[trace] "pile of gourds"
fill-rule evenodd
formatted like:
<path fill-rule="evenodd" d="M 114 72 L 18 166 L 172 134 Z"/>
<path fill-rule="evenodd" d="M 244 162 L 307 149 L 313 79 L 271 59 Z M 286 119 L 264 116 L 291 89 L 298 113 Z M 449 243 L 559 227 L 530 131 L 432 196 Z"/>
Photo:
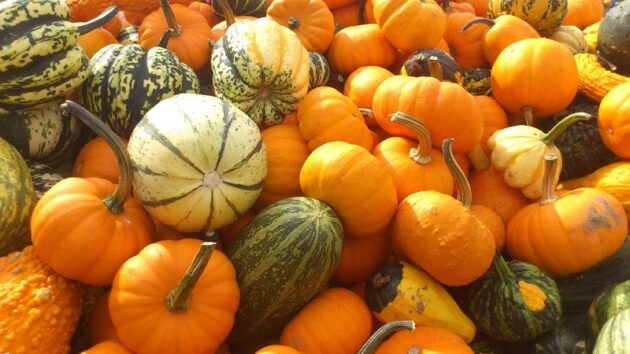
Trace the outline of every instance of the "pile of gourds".
<path fill-rule="evenodd" d="M 3 0 L 0 5 L 0 353 L 348 353 L 623 353 L 630 345 L 630 242 L 628 236 L 630 201 L 630 0 L 607 2 L 599 0 L 421 0 Z"/>

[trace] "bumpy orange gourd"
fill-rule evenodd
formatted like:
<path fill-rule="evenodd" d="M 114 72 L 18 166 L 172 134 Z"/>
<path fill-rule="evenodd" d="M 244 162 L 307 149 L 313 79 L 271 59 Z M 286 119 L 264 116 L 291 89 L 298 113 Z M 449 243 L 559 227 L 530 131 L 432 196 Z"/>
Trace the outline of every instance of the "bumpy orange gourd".
<path fill-rule="evenodd" d="M 604 3 L 600 0 L 568 0 L 568 7 L 566 16 L 562 24 L 565 25 L 572 25 L 582 29 L 600 21 L 604 14 Z"/>
<path fill-rule="evenodd" d="M 160 0 L 116 0 L 116 4 L 119 6 L 122 11 L 143 14 L 148 14 L 160 8 Z M 172 4 L 180 4 L 186 6 L 190 5 L 194 0 L 167 0 Z"/>
<path fill-rule="evenodd" d="M 386 79 L 394 75 L 386 69 L 376 66 L 365 66 L 357 69 L 346 79 L 344 86 L 344 95 L 350 98 L 359 108 L 372 109 L 372 105 L 374 93 L 380 84 Z M 365 122 L 370 126 L 370 122 L 377 124 L 375 120 L 371 119 Z"/>
<path fill-rule="evenodd" d="M 106 341 L 97 344 L 86 350 L 80 354 L 133 354 L 128 349 L 118 342 L 114 341 Z"/>
<path fill-rule="evenodd" d="M 368 280 L 377 270 L 379 267 L 385 263 L 389 254 L 390 243 L 391 239 L 389 233 L 389 229 L 386 228 L 373 235 L 369 235 L 365 237 L 349 237 L 345 238 L 342 253 L 339 262 L 331 279 L 332 283 L 343 285 L 349 285 Z"/>
<path fill-rule="evenodd" d="M 110 44 L 119 43 L 116 39 L 113 34 L 101 27 L 100 27 L 87 33 L 81 35 L 77 41 L 77 43 L 81 46 L 85 53 L 88 58 L 92 58 L 95 53 L 102 48 Z"/>
<path fill-rule="evenodd" d="M 598 116 L 598 120 L 599 132 L 605 145 L 617 155 L 626 159 L 630 159 L 630 82 L 617 86 L 607 93 L 602 100 L 599 107 Z"/>
<path fill-rule="evenodd" d="M 116 4 L 116 0 L 65 0 L 66 5 L 70 8 L 70 21 L 75 22 L 84 22 L 94 18 L 101 14 L 107 8 Z"/>
<path fill-rule="evenodd" d="M 486 155 L 490 155 L 491 151 L 487 145 L 488 138 L 496 131 L 507 127 L 508 123 L 507 115 L 503 109 L 492 97 L 482 95 L 480 96 L 474 96 L 481 110 L 484 121 L 484 126 L 480 145 Z"/>
<path fill-rule="evenodd" d="M 61 354 L 70 352 L 70 342 L 79 318 L 81 308 L 83 288 L 79 283 L 67 279 L 57 274 L 37 256 L 30 245 L 23 249 L 0 258 L 0 324 L 0 351 L 10 353 L 40 353 Z"/>
<path fill-rule="evenodd" d="M 307 50 L 322 53 L 326 51 L 332 41 L 334 33 L 334 19 L 332 14 L 323 0 L 275 0 L 269 7 L 267 11 L 267 16 L 282 25 L 292 30 L 298 37 Z"/>
<path fill-rule="evenodd" d="M 113 183 L 118 183 L 119 177 L 119 170 L 116 156 L 111 148 L 103 138 L 97 136 L 82 147 L 75 161 L 71 172 L 73 177 L 84 177 L 82 178 L 95 177 L 102 178 L 108 180 Z M 122 144 L 126 147 L 128 142 L 125 138 L 120 138 Z"/>
<path fill-rule="evenodd" d="M 374 234 L 388 225 L 395 212 L 397 203 L 395 183 L 381 161 L 372 155 L 364 148 L 344 142 L 330 142 L 319 147 L 311 153 L 304 164 L 300 174 L 300 185 L 305 196 L 317 199 L 329 205 L 339 216 L 343 224 L 345 235 L 351 237 L 364 237 Z"/>
<path fill-rule="evenodd" d="M 325 354 L 329 353 L 346 354 L 355 354 L 370 335 L 372 326 L 372 319 L 370 311 L 364 301 L 352 291 L 344 288 L 330 288 L 311 300 L 284 328 L 280 340 L 280 344 L 287 345 L 310 354 Z"/>
<path fill-rule="evenodd" d="M 332 70 L 344 75 L 348 75 L 355 70 L 363 66 L 373 66 L 388 67 L 394 63 L 396 56 L 396 50 L 385 37 L 376 24 L 366 24 L 344 28 L 335 34 L 332 42 L 329 48 L 327 57 Z"/>
<path fill-rule="evenodd" d="M 485 33 L 489 30 L 486 26 L 479 24 L 474 25 L 466 30 L 462 31 L 463 26 L 472 21 L 478 18 L 474 14 L 467 12 L 453 13 L 448 15 L 448 23 L 446 32 L 444 33 L 444 37 L 449 46 L 451 55 L 460 64 L 463 69 L 481 68 L 485 68 L 490 66 L 484 54 L 482 43 Z"/>
<path fill-rule="evenodd" d="M 408 331 L 404 330 L 397 332 L 379 346 L 375 354 L 407 354 L 412 352 L 416 348 L 421 348 L 419 353 L 434 354 L 440 353 L 457 354 L 473 354 L 474 352 L 466 343 L 463 339 L 446 329 L 435 327 L 419 326 L 413 331 Z"/>

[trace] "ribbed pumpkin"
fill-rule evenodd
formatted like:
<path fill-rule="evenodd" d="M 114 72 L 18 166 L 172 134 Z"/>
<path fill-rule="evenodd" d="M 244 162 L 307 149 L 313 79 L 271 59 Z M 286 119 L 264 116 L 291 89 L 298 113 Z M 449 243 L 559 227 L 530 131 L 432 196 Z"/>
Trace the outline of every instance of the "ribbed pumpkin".
<path fill-rule="evenodd" d="M 319 147 L 311 153 L 304 164 L 300 173 L 300 184 L 304 195 L 321 200 L 331 206 L 342 220 L 345 234 L 352 237 L 366 237 L 379 231 L 388 225 L 394 214 L 397 203 L 395 183 L 383 163 L 362 147 L 344 142 L 330 142 Z"/>
<path fill-rule="evenodd" d="M 131 354 L 133 353 L 121 344 L 115 341 L 106 341 L 97 344 L 80 353 L 83 354 Z"/>
<path fill-rule="evenodd" d="M 331 279 L 331 282 L 342 285 L 346 285 L 354 284 L 368 280 L 380 266 L 385 263 L 389 255 L 391 239 L 388 227 L 372 235 L 364 237 L 345 237 L 343 250 L 339 262 Z"/>
<path fill-rule="evenodd" d="M 389 42 L 376 24 L 367 24 L 344 28 L 335 34 L 328 51 L 328 59 L 332 70 L 344 75 L 348 75 L 357 69 L 363 66 L 378 66 L 386 68 L 394 63 L 396 56 L 396 50 Z"/>
<path fill-rule="evenodd" d="M 151 215 L 164 224 L 182 232 L 194 232 L 211 230 L 229 224 L 253 205 L 260 193 L 267 170 L 266 150 L 258 128 L 249 117 L 229 103 L 215 97 L 193 94 L 181 94 L 162 101 L 147 113 L 132 134 L 128 147 L 134 170 L 134 193 Z"/>
<path fill-rule="evenodd" d="M 357 69 L 350 74 L 344 84 L 344 95 L 351 99 L 360 109 L 372 109 L 372 105 L 374 93 L 380 84 L 386 79 L 394 75 L 386 69 L 376 66 L 365 66 Z M 365 123 L 371 126 L 370 122 L 376 123 L 372 118 Z"/>
<path fill-rule="evenodd" d="M 421 348 L 419 353 L 430 354 L 444 353 L 455 354 L 472 354 L 475 352 L 461 338 L 449 330 L 432 326 L 418 326 L 412 331 L 399 331 L 384 341 L 373 354 L 401 354 L 412 353 L 419 348 Z"/>
<path fill-rule="evenodd" d="M 335 27 L 337 31 L 348 27 L 371 23 L 376 23 L 373 14 L 373 1 L 369 0 L 365 1 L 365 7 L 362 12 L 362 2 L 358 1 L 350 0 L 350 3 L 344 6 L 331 8 L 335 21 Z M 329 0 L 325 0 L 325 2 L 330 2 Z"/>
<path fill-rule="evenodd" d="M 490 67 L 483 50 L 483 41 L 485 34 L 488 30 L 486 26 L 479 24 L 475 24 L 469 27 L 464 31 L 461 30 L 465 25 L 478 18 L 474 14 L 466 12 L 454 13 L 448 15 L 448 23 L 446 32 L 444 34 L 444 38 L 449 46 L 451 54 L 456 61 L 465 69 Z"/>
<path fill-rule="evenodd" d="M 100 27 L 81 35 L 77 40 L 77 44 L 81 46 L 85 53 L 88 58 L 91 59 L 97 51 L 106 46 L 110 44 L 114 44 L 118 43 L 117 39 L 112 33 L 105 29 Z"/>
<path fill-rule="evenodd" d="M 282 345 L 270 345 L 256 351 L 256 353 L 254 354 L 304 354 L 304 353 L 293 348 L 288 346 Z"/>
<path fill-rule="evenodd" d="M 332 13 L 323 0 L 278 0 L 272 2 L 267 11 L 267 16 L 282 25 L 292 30 L 298 37 L 307 50 L 322 53 L 326 51 L 332 41 L 334 33 L 334 19 Z"/>
<path fill-rule="evenodd" d="M 227 29 L 224 36 L 214 45 L 212 56 L 213 86 L 216 96 L 230 102 L 247 114 L 256 124 L 269 126 L 281 123 L 284 116 L 297 108 L 297 103 L 307 92 L 309 80 L 309 60 L 308 53 L 296 35 L 287 28 L 268 18 L 236 22 Z"/>
<path fill-rule="evenodd" d="M 83 146 L 75 160 L 71 174 L 74 177 L 81 177 L 85 178 L 94 177 L 102 178 L 116 184 L 118 183 L 120 175 L 116 156 L 108 143 L 102 137 L 98 137 L 93 139 Z M 128 142 L 126 139 L 120 138 L 121 142 L 126 149 Z"/>
<path fill-rule="evenodd" d="M 194 10 L 201 14 L 206 20 L 209 26 L 213 27 L 215 25 L 219 22 L 210 3 L 198 1 L 192 1 L 188 6 L 189 8 Z"/>
<path fill-rule="evenodd" d="M 488 5 L 488 18 L 495 18 L 504 14 L 508 14 L 516 16 L 526 21 L 540 33 L 544 35 L 551 33 L 557 29 L 562 24 L 567 12 L 568 4 L 568 0 L 489 0 Z"/>
<path fill-rule="evenodd" d="M 583 29 L 595 23 L 599 22 L 604 14 L 604 8 L 603 1 L 597 0 L 568 0 L 568 8 L 566 16 L 562 24 L 566 26 L 572 25 L 577 27 Z"/>
<path fill-rule="evenodd" d="M 617 86 L 607 93 L 602 100 L 599 107 L 598 122 L 600 135 L 605 145 L 617 155 L 626 159 L 630 159 L 630 147 L 627 145 L 630 138 L 630 82 Z"/>
<path fill-rule="evenodd" d="M 508 123 L 507 115 L 503 109 L 492 97 L 486 96 L 474 96 L 482 112 L 484 120 L 484 127 L 481 140 L 479 144 L 485 153 L 488 154 L 491 152 L 487 145 L 488 138 L 496 131 L 507 127 Z"/>
<path fill-rule="evenodd" d="M 581 53 L 588 53 L 588 44 L 581 30 L 575 26 L 564 26 L 564 25 L 560 27 L 550 35 L 547 37 L 565 46 L 573 55 Z"/>

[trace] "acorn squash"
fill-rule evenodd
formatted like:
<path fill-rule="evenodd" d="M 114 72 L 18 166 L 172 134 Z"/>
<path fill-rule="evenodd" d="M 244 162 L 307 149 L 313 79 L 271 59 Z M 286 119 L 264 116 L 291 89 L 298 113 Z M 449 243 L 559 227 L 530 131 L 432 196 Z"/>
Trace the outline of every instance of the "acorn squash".
<path fill-rule="evenodd" d="M 429 58 L 436 57 L 442 71 L 442 77 L 440 80 L 448 81 L 460 84 L 463 82 L 462 68 L 450 55 L 440 49 L 421 48 L 412 53 L 404 63 L 401 69 L 401 75 L 418 77 L 423 76 L 432 76 L 429 64 Z"/>
<path fill-rule="evenodd" d="M 626 1 L 621 1 L 607 10 L 600 23 L 597 43 L 597 47 L 599 54 L 616 66 L 616 71 L 621 74 L 630 75 L 630 46 L 630 26 L 627 25 L 630 23 L 630 2 Z"/>

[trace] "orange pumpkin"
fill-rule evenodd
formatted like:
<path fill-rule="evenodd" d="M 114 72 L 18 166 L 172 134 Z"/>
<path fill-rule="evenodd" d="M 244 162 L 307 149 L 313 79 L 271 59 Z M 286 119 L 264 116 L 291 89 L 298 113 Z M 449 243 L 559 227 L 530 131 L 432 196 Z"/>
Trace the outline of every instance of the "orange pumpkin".
<path fill-rule="evenodd" d="M 214 352 L 225 339 L 232 328 L 240 296 L 234 268 L 228 258 L 221 252 L 213 249 L 215 244 L 192 239 L 183 239 L 176 241 L 162 241 L 150 244 L 136 256 L 131 258 L 120 268 L 113 283 L 109 300 L 110 315 L 122 343 L 134 352 L 157 353 L 191 353 Z"/>
<path fill-rule="evenodd" d="M 450 49 L 448 44 L 444 38 L 444 37 L 433 47 L 436 49 L 442 50 L 443 51 L 452 57 L 452 52 L 451 54 Z"/>
<path fill-rule="evenodd" d="M 217 229 L 223 248 L 226 249 L 230 247 L 242 229 L 253 220 L 256 215 L 256 213 L 250 209 L 244 213 L 239 216 L 237 220 L 230 224 L 221 228 Z"/>
<path fill-rule="evenodd" d="M 93 139 L 83 146 L 75 160 L 71 173 L 73 177 L 83 177 L 81 178 L 96 177 L 106 179 L 113 183 L 118 183 L 119 177 L 119 170 L 116 156 L 114 152 L 107 142 L 101 136 Z M 128 142 L 123 138 L 119 138 L 125 148 Z"/>
<path fill-rule="evenodd" d="M 87 57 L 90 58 L 99 50 L 107 45 L 112 44 L 118 43 L 115 37 L 107 30 L 101 27 L 81 35 L 77 41 L 77 42 L 83 49 Z"/>
<path fill-rule="evenodd" d="M 491 151 L 487 145 L 488 138 L 495 132 L 508 126 L 508 121 L 506 113 L 500 105 L 499 105 L 491 96 L 474 96 L 481 110 L 484 121 L 484 126 L 480 145 L 486 155 L 490 155 Z"/>
<path fill-rule="evenodd" d="M 396 50 L 385 37 L 376 24 L 366 24 L 344 28 L 335 34 L 332 42 L 329 48 L 327 57 L 332 70 L 344 75 L 348 75 L 360 67 L 373 65 L 374 66 L 388 67 L 393 64 L 396 57 Z"/>
<path fill-rule="evenodd" d="M 347 78 L 344 87 L 344 95 L 351 99 L 360 109 L 372 109 L 372 105 L 374 93 L 379 85 L 386 79 L 394 75 L 386 69 L 376 66 L 365 66 L 357 69 Z M 366 120 L 367 125 L 371 127 L 378 124 L 374 119 Z"/>
<path fill-rule="evenodd" d="M 465 2 L 458 2 L 446 0 L 442 0 L 442 7 L 447 14 L 456 13 L 460 13 L 464 12 L 468 13 L 475 14 L 475 9 L 472 4 Z"/>
<path fill-rule="evenodd" d="M 210 27 L 214 26 L 220 22 L 218 18 L 217 18 L 211 5 L 207 3 L 199 1 L 193 1 L 188 7 L 198 12 L 203 16 Z"/>
<path fill-rule="evenodd" d="M 457 2 L 464 2 L 468 3 L 472 5 L 474 9 L 474 13 L 479 17 L 487 17 L 488 1 L 484 0 L 461 0 Z"/>
<path fill-rule="evenodd" d="M 372 326 L 371 314 L 365 302 L 353 292 L 344 288 L 330 288 L 319 295 L 306 305 L 283 329 L 280 339 L 280 344 L 287 345 L 309 354 L 325 354 L 329 353 L 348 354 L 355 354 L 370 335 Z"/>
<path fill-rule="evenodd" d="M 329 142 L 312 151 L 304 164 L 300 173 L 300 185 L 305 196 L 317 199 L 331 206 L 339 216 L 343 224 L 345 235 L 352 237 L 364 237 L 374 234 L 388 225 L 395 212 L 397 203 L 395 184 L 382 162 L 370 154 L 369 151 L 359 146 L 343 142 Z"/>
<path fill-rule="evenodd" d="M 304 354 L 303 352 L 299 351 L 288 346 L 280 345 L 271 345 L 265 347 L 258 350 L 257 350 L 255 354 Z"/>
<path fill-rule="evenodd" d="M 467 12 L 453 13 L 448 15 L 448 25 L 444 37 L 449 46 L 452 57 L 460 64 L 463 69 L 481 68 L 490 67 L 482 48 L 483 37 L 488 30 L 486 26 L 480 24 L 472 26 L 466 30 L 462 31 L 463 26 L 477 18 L 474 14 Z"/>
<path fill-rule="evenodd" d="M 60 275 L 92 285 L 103 286 L 111 283 L 116 272 L 123 262 L 137 253 L 150 242 L 154 231 L 153 223 L 141 204 L 130 196 L 132 172 L 130 160 L 125 148 L 110 128 L 84 108 L 73 102 L 68 101 L 61 106 L 63 110 L 76 116 L 98 134 L 104 137 L 112 147 L 119 163 L 120 179 L 118 186 L 107 180 L 98 178 L 67 178 L 57 183 L 40 199 L 33 212 L 31 219 L 31 235 L 35 252 Z"/>
<path fill-rule="evenodd" d="M 368 280 L 377 270 L 379 267 L 385 263 L 389 254 L 390 241 L 389 230 L 386 228 L 373 235 L 359 238 L 357 237 L 345 237 L 342 254 L 339 262 L 331 280 L 334 284 L 348 285 Z"/>
<path fill-rule="evenodd" d="M 267 11 L 267 16 L 282 25 L 292 30 L 298 37 L 307 50 L 322 53 L 326 51 L 332 41 L 334 33 L 334 20 L 333 15 L 323 0 L 275 0 L 269 7 Z"/>
<path fill-rule="evenodd" d="M 365 8 L 362 14 L 361 11 L 361 1 L 357 1 L 344 6 L 331 9 L 336 24 L 336 29 L 341 29 L 362 24 L 376 23 L 373 13 L 373 0 L 367 0 L 365 3 Z"/>
<path fill-rule="evenodd" d="M 324 1 L 329 8 L 330 10 L 335 9 L 356 3 L 357 0 L 324 0 Z"/>
<path fill-rule="evenodd" d="M 66 5 L 70 8 L 70 21 L 75 22 L 85 22 L 90 20 L 96 17 L 101 14 L 104 10 L 111 6 L 116 5 L 116 0 L 65 0 Z"/>
<path fill-rule="evenodd" d="M 505 244 L 506 232 L 504 223 L 499 215 L 492 209 L 483 205 L 475 204 L 471 205 L 470 212 L 476 217 L 488 228 L 494 237 L 495 242 L 497 250 L 502 250 Z"/>
<path fill-rule="evenodd" d="M 184 238 L 191 237 L 191 235 L 176 230 L 163 224 L 153 217 L 151 217 L 154 224 L 155 230 L 155 234 L 152 242 L 167 240 L 178 240 Z"/>
<path fill-rule="evenodd" d="M 110 292 L 109 291 L 99 296 L 90 315 L 90 318 L 88 324 L 88 334 L 90 343 L 95 344 L 108 341 L 120 342 L 114 326 L 111 320 L 108 307 L 109 296 Z"/>
<path fill-rule="evenodd" d="M 630 82 L 617 86 L 607 93 L 603 98 L 600 104 L 598 114 L 598 122 L 599 132 L 605 145 L 617 155 L 626 159 L 630 159 Z"/>
<path fill-rule="evenodd" d="M 122 24 L 124 19 L 124 12 L 120 11 L 112 18 L 112 19 L 103 25 L 103 28 L 108 31 L 116 38 L 120 32 L 122 28 Z"/>
<path fill-rule="evenodd" d="M 415 348 L 421 348 L 418 353 L 433 354 L 443 353 L 444 354 L 474 354 L 474 352 L 466 343 L 462 338 L 446 329 L 437 327 L 418 326 L 412 331 L 400 331 L 394 334 L 380 345 L 374 354 L 407 354 L 413 352 Z"/>
<path fill-rule="evenodd" d="M 159 9 L 161 5 L 160 0 L 116 0 L 116 4 L 118 5 L 120 9 L 126 12 L 131 12 L 136 13 L 139 15 L 145 15 Z M 190 5 L 194 0 L 167 0 L 172 4 L 180 4 L 186 6 Z"/>
<path fill-rule="evenodd" d="M 80 354 L 132 354 L 132 352 L 119 342 L 113 341 L 106 341 L 99 343 L 84 351 Z"/>
<path fill-rule="evenodd" d="M 568 25 L 572 25 L 582 29 L 600 21 L 604 14 L 604 3 L 600 0 L 568 0 L 568 7 L 566 16 L 562 24 L 566 26 Z"/>

